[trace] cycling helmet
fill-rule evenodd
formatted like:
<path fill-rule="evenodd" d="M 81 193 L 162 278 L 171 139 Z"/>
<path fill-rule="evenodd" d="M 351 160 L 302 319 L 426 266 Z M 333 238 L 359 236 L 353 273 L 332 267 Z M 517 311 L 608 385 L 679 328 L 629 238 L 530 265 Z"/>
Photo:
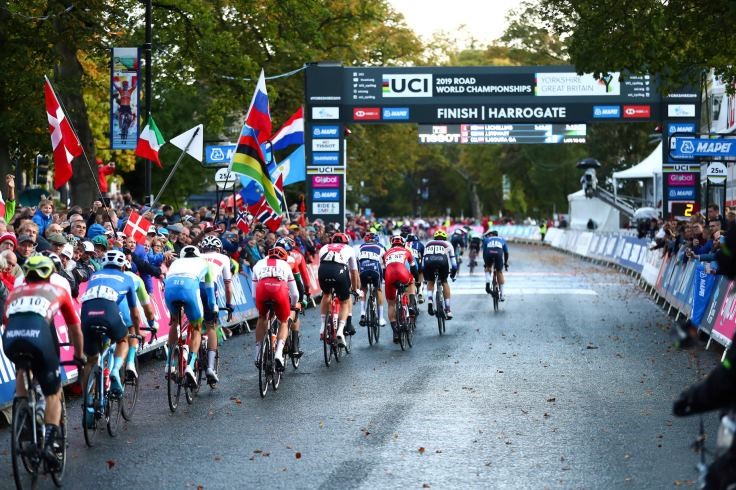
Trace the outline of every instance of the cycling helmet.
<path fill-rule="evenodd" d="M 344 233 L 343 233 L 337 232 L 339 233 L 335 233 L 332 237 L 332 243 L 341 243 L 346 244 L 350 241 L 349 240 L 348 236 Z"/>
<path fill-rule="evenodd" d="M 441 229 L 434 231 L 434 233 L 433 238 L 437 240 L 447 240 L 448 236 L 446 231 Z"/>
<path fill-rule="evenodd" d="M 285 249 L 279 246 L 273 246 L 268 252 L 268 257 L 282 260 L 286 260 L 288 259 L 288 255 Z"/>
<path fill-rule="evenodd" d="M 189 258 L 194 257 L 200 257 L 200 253 L 198 248 L 189 244 L 181 249 L 180 254 L 179 252 L 180 257 L 185 257 Z"/>
<path fill-rule="evenodd" d="M 45 280 L 50 277 L 54 270 L 54 265 L 51 259 L 42 255 L 35 255 L 28 258 L 22 267 L 26 279 L 32 282 L 35 281 Z"/>
<path fill-rule="evenodd" d="M 288 252 L 291 251 L 292 247 L 291 241 L 290 239 L 286 237 L 281 237 L 283 238 L 280 238 L 275 242 L 274 247 L 279 247 L 283 249 Z"/>
<path fill-rule="evenodd" d="M 400 235 L 396 235 L 391 237 L 391 242 L 390 242 L 392 246 L 405 246 L 406 242 L 406 240 Z"/>
<path fill-rule="evenodd" d="M 407 225 L 403 225 L 400 229 L 401 235 L 405 237 L 410 234 L 412 230 L 411 226 Z"/>
<path fill-rule="evenodd" d="M 49 258 L 52 262 L 54 264 L 55 270 L 57 273 L 61 271 L 62 267 L 61 261 L 58 255 L 55 253 L 49 250 L 45 250 L 41 252 L 41 256 L 42 255 Z"/>
<path fill-rule="evenodd" d="M 222 248 L 222 241 L 218 237 L 211 235 L 206 235 L 202 241 L 199 247 L 201 251 L 210 250 L 220 251 Z"/>
<path fill-rule="evenodd" d="M 484 234 L 485 237 L 492 236 L 498 236 L 498 234 L 497 230 L 488 229 Z"/>
<path fill-rule="evenodd" d="M 409 242 L 414 242 L 418 241 L 418 239 L 416 235 L 409 233 L 406 237 L 406 241 Z"/>
<path fill-rule="evenodd" d="M 125 256 L 122 251 L 115 250 L 107 251 L 102 259 L 102 264 L 103 268 L 111 267 L 120 268 L 124 267 L 126 260 Z"/>
<path fill-rule="evenodd" d="M 375 232 L 371 232 L 369 231 L 364 237 L 364 241 L 367 243 L 374 243 L 378 241 L 378 236 Z"/>

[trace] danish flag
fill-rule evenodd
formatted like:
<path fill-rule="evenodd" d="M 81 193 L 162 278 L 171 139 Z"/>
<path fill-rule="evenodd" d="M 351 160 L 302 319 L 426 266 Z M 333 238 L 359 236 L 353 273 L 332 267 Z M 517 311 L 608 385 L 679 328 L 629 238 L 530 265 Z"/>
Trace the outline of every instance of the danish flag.
<path fill-rule="evenodd" d="M 143 217 L 135 211 L 132 211 L 126 223 L 124 230 L 124 234 L 129 237 L 131 237 L 138 243 L 142 245 L 145 243 L 148 230 L 151 226 L 151 222 Z"/>
<path fill-rule="evenodd" d="M 71 179 L 73 172 L 71 164 L 75 157 L 80 156 L 84 151 L 67 118 L 64 113 L 48 78 L 45 77 L 45 99 L 55 165 L 54 169 L 54 187 L 58 189 Z"/>

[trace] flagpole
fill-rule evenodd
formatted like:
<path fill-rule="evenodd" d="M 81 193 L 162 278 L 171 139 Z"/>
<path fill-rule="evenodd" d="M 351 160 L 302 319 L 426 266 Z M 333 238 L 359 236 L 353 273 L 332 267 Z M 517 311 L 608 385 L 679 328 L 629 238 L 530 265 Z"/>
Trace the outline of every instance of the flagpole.
<path fill-rule="evenodd" d="M 286 202 L 285 191 L 283 191 L 283 178 L 282 181 L 282 187 L 281 192 L 282 198 L 280 204 L 283 205 L 288 221 L 291 222 L 290 217 L 288 209 L 288 206 Z M 275 158 L 274 154 L 273 143 L 271 139 L 267 139 L 265 143 L 270 144 L 270 161 L 269 163 L 273 164 L 273 167 L 276 168 L 277 162 L 275 162 Z M 276 183 L 272 180 L 272 183 L 275 187 Z M 268 178 L 271 179 L 270 173 Z"/>
<path fill-rule="evenodd" d="M 83 152 L 84 158 L 93 177 L 93 181 L 94 181 L 104 207 L 107 209 L 107 207 L 104 203 L 104 195 L 102 192 L 96 173 L 93 169 L 89 160 L 88 156 L 71 119 L 68 116 L 68 112 L 64 106 L 63 102 L 54 89 L 50 81 L 45 74 L 44 78 L 51 88 L 72 130 Z"/>
<path fill-rule="evenodd" d="M 234 180 L 233 185 L 233 192 L 237 183 L 237 179 L 234 172 L 228 171 L 227 177 L 223 185 L 222 191 L 218 199 L 218 193 L 216 192 L 217 205 L 215 219 L 215 224 L 219 218 L 220 207 L 221 200 L 224 199 L 225 190 L 229 183 L 229 178 L 232 174 Z M 235 196 L 233 193 L 233 208 L 235 209 Z M 220 190 L 218 185 L 216 184 L 218 190 Z"/>
<path fill-rule="evenodd" d="M 151 208 L 157 203 L 162 194 L 169 183 L 188 150 L 191 144 L 197 135 L 201 127 L 197 126 L 185 148 L 183 150 L 169 175 L 167 177 L 159 192 L 151 204 Z"/>

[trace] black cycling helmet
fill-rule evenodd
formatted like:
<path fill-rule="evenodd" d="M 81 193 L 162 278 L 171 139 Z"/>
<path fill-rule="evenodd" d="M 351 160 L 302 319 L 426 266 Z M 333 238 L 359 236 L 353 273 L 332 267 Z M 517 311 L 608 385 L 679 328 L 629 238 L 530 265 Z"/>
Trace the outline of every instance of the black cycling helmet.
<path fill-rule="evenodd" d="M 413 228 L 409 225 L 402 225 L 400 229 L 400 234 L 406 239 L 411 232 Z"/>
<path fill-rule="evenodd" d="M 413 242 L 418 241 L 418 237 L 415 235 L 410 233 L 404 238 L 406 238 L 406 242 Z"/>
<path fill-rule="evenodd" d="M 57 254 L 49 250 L 45 250 L 41 252 L 41 256 L 42 255 L 49 258 L 52 262 L 54 264 L 55 272 L 59 273 L 63 267 L 59 257 Z"/>

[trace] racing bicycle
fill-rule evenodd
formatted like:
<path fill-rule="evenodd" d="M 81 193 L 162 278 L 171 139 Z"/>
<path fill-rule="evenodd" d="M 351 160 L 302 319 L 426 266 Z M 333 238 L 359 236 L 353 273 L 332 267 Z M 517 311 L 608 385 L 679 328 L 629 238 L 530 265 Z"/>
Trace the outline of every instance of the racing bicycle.
<path fill-rule="evenodd" d="M 260 397 L 264 398 L 268 390 L 269 383 L 274 390 L 278 390 L 281 379 L 281 372 L 276 366 L 275 357 L 276 341 L 280 322 L 275 314 L 275 301 L 269 300 L 264 303 L 268 309 L 266 319 L 267 327 L 258 356 L 258 368 L 259 374 L 258 379 Z"/>
<path fill-rule="evenodd" d="M 377 290 L 372 283 L 368 283 L 367 288 L 367 296 L 366 319 L 365 319 L 368 335 L 369 345 L 373 345 L 374 343 L 378 343 L 380 335 L 380 327 L 377 309 Z"/>
<path fill-rule="evenodd" d="M 440 278 L 439 271 L 435 271 L 434 278 L 433 278 L 435 290 L 434 292 L 435 296 L 435 309 L 434 313 L 437 319 L 439 334 L 442 335 L 445 333 L 445 325 L 446 317 L 443 284 Z"/>
<path fill-rule="evenodd" d="M 409 297 L 406 293 L 407 286 L 398 282 L 396 284 L 397 291 L 396 304 L 395 303 L 397 327 L 399 330 L 399 343 L 402 351 L 413 346 L 413 342 L 414 332 L 416 328 L 416 320 L 414 315 L 410 314 L 409 309 Z"/>
<path fill-rule="evenodd" d="M 331 360 L 334 358 L 336 362 L 340 362 L 340 356 L 350 354 L 352 336 L 348 335 L 344 335 L 344 345 L 340 344 L 337 339 L 338 323 L 340 308 L 340 301 L 335 292 L 332 286 L 327 294 L 331 296 L 330 310 L 325 319 L 323 338 L 323 350 L 325 365 L 330 368 Z M 356 299 L 358 294 L 353 293 Z"/>
<path fill-rule="evenodd" d="M 68 422 L 64 391 L 60 393 L 61 412 L 59 425 L 62 451 L 58 463 L 55 467 L 50 467 L 43 455 L 44 447 L 45 427 L 43 423 L 43 414 L 39 406 L 41 402 L 40 387 L 37 380 L 33 376 L 31 369 L 34 363 L 33 357 L 29 355 L 20 355 L 16 363 L 17 368 L 24 370 L 23 380 L 15 379 L 24 384 L 27 396 L 14 398 L 12 409 L 11 455 L 15 484 L 18 489 L 33 488 L 37 486 L 39 476 L 50 473 L 53 481 L 57 487 L 61 487 L 66 465 L 68 441 Z M 60 366 L 76 366 L 80 371 L 83 365 L 79 360 L 60 361 Z M 62 343 L 58 346 L 70 346 L 70 343 Z"/>
<path fill-rule="evenodd" d="M 139 377 L 132 374 L 127 371 L 127 361 L 123 371 L 125 373 L 124 384 L 122 410 L 122 416 L 127 421 L 131 420 L 137 401 L 140 389 Z M 145 336 L 134 334 L 128 334 L 128 339 L 137 339 L 140 347 L 145 345 Z M 140 331 L 154 332 L 149 341 L 149 344 L 157 339 L 156 330 L 149 327 L 140 327 Z M 139 373 L 139 363 L 138 358 L 141 353 L 140 349 L 133 360 L 136 372 Z"/>

